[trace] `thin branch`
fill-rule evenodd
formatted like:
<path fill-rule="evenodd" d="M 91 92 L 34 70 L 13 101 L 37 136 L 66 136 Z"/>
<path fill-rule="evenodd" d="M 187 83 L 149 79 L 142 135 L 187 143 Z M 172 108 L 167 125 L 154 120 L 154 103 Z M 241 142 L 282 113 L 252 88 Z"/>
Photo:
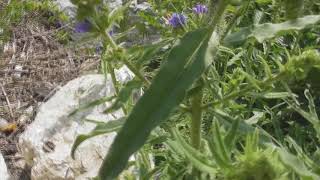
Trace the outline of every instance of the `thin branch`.
<path fill-rule="evenodd" d="M 4 94 L 6 101 L 6 102 L 8 106 L 11 118 L 13 118 L 13 112 L 11 106 L 11 104 L 8 97 L 6 92 L 2 84 L 0 84 L 3 96 Z"/>

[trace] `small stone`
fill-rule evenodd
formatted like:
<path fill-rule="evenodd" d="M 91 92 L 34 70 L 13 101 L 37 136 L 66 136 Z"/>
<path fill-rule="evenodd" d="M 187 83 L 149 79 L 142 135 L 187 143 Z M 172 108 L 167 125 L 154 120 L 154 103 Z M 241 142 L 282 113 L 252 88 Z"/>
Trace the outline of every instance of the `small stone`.
<path fill-rule="evenodd" d="M 3 157 L 1 153 L 0 154 L 0 179 L 3 180 L 9 180 L 10 176 L 8 172 L 8 170 L 5 162 Z"/>
<path fill-rule="evenodd" d="M 23 125 L 29 122 L 30 121 L 33 114 L 34 109 L 33 106 L 32 106 L 28 107 L 28 108 L 24 110 L 24 112 L 18 119 L 18 123 L 19 125 Z"/>
<path fill-rule="evenodd" d="M 0 117 L 0 129 L 4 128 L 10 123 L 6 122 L 8 121 Z"/>
<path fill-rule="evenodd" d="M 12 75 L 16 78 L 20 78 L 22 73 L 23 68 L 24 67 L 20 65 L 16 65 L 14 69 L 15 71 L 16 72 Z"/>

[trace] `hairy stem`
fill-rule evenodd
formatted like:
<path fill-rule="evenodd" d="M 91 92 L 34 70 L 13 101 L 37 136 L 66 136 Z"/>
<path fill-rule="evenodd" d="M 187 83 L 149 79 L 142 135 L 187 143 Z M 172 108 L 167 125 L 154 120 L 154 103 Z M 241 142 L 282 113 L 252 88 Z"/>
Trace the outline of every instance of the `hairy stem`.
<path fill-rule="evenodd" d="M 130 70 L 132 72 L 142 81 L 144 82 L 147 87 L 148 85 L 149 87 L 150 83 L 137 68 L 133 65 L 125 58 L 122 59 L 123 62 Z M 103 34 L 104 40 L 108 42 L 112 47 L 113 49 L 117 50 L 119 49 L 118 45 L 117 45 L 109 34 L 110 33 L 104 32 Z"/>
<path fill-rule="evenodd" d="M 219 23 L 224 12 L 226 8 L 229 3 L 230 0 L 219 0 L 218 2 L 217 9 L 216 7 L 214 15 L 213 17 L 213 21 L 212 19 L 211 24 L 213 28 L 213 29 L 217 29 L 216 28 Z M 213 3 L 209 6 L 217 6 Z M 212 11 L 213 8 L 210 7 Z M 210 1 L 212 2 L 214 1 L 212 0 Z"/>
<path fill-rule="evenodd" d="M 191 139 L 192 145 L 195 149 L 199 150 L 201 145 L 201 134 L 202 114 L 202 107 L 203 90 L 201 86 L 201 89 L 197 92 L 191 97 Z M 197 169 L 193 167 L 192 170 L 192 177 L 199 177 L 200 173 L 201 172 Z"/>
<path fill-rule="evenodd" d="M 112 63 L 108 62 L 107 61 L 107 66 L 108 72 L 110 72 L 113 85 L 114 85 L 115 90 L 115 94 L 118 95 L 119 93 L 119 89 L 117 85 L 116 77 L 115 73 L 114 68 L 112 65 Z"/>
<path fill-rule="evenodd" d="M 222 99 L 221 100 L 202 105 L 201 109 L 206 109 L 223 103 L 236 98 L 239 97 L 243 96 L 247 93 L 255 89 L 251 86 L 253 85 L 248 85 L 248 86 L 238 91 L 236 91 L 227 95 Z M 260 84 L 265 85 L 269 85 L 275 82 L 282 80 L 282 79 L 286 74 L 286 72 L 281 72 L 277 75 L 267 79 Z"/>
<path fill-rule="evenodd" d="M 242 7 L 238 9 L 236 13 L 235 13 L 233 17 L 227 26 L 225 30 L 221 36 L 220 38 L 223 40 L 233 27 L 236 23 L 237 20 L 248 10 L 251 0 L 247 0 L 249 1 L 246 1 L 244 5 L 242 5 Z"/>
<path fill-rule="evenodd" d="M 107 62 L 107 68 L 111 75 L 112 82 L 115 89 L 115 94 L 117 97 L 119 93 L 119 89 L 117 85 L 117 82 L 115 73 L 114 68 L 112 64 L 113 63 Z M 127 110 L 124 105 L 123 107 L 122 105 L 122 109 L 125 115 L 126 113 L 127 115 Z"/>
<path fill-rule="evenodd" d="M 195 149 L 199 149 L 200 148 L 201 136 L 201 131 L 202 113 L 202 107 L 201 109 L 202 103 L 203 93 L 202 89 L 200 90 L 196 94 L 195 93 L 191 99 L 191 115 L 192 119 L 191 126 L 191 138 L 192 144 Z"/>

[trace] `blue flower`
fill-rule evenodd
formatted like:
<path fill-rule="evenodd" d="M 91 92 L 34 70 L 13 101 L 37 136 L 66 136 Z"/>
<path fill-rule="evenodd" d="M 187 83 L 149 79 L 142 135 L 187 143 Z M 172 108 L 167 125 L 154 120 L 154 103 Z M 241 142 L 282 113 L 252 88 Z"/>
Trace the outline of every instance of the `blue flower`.
<path fill-rule="evenodd" d="M 185 15 L 177 13 L 173 13 L 171 17 L 168 21 L 171 26 L 175 28 L 180 27 L 186 24 L 187 22 L 187 17 Z"/>
<path fill-rule="evenodd" d="M 112 36 L 115 34 L 114 27 L 112 27 L 108 32 L 109 35 Z"/>
<path fill-rule="evenodd" d="M 75 25 L 75 32 L 80 33 L 85 33 L 90 31 L 92 27 L 92 24 L 87 20 L 83 20 L 85 21 L 80 22 Z"/>
<path fill-rule="evenodd" d="M 96 45 L 96 49 L 95 50 L 97 54 L 102 54 L 103 50 L 103 44 L 102 43 L 99 43 Z"/>
<path fill-rule="evenodd" d="M 198 4 L 193 8 L 193 12 L 196 14 L 204 14 L 208 12 L 208 8 L 204 5 Z"/>

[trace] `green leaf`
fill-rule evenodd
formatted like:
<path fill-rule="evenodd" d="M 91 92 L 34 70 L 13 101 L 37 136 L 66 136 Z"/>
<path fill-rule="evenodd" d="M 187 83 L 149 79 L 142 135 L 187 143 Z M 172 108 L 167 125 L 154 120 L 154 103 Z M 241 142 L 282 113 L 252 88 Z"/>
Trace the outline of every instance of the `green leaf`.
<path fill-rule="evenodd" d="M 256 98 L 274 99 L 280 99 L 287 98 L 291 96 L 291 94 L 287 92 L 267 92 L 265 93 L 249 93 L 249 96 L 252 96 Z"/>
<path fill-rule="evenodd" d="M 108 15 L 109 27 L 106 27 L 109 29 L 111 25 L 112 25 L 118 22 L 124 18 L 124 15 L 125 9 L 126 11 L 129 5 L 129 3 L 128 3 L 125 5 L 121 6 L 117 8 L 114 8 Z"/>
<path fill-rule="evenodd" d="M 142 86 L 142 82 L 139 80 L 135 79 L 131 81 L 130 81 L 127 83 L 125 85 L 120 91 L 116 99 L 112 104 L 112 105 L 105 110 L 104 113 L 109 113 L 118 109 L 121 108 L 124 103 L 129 99 L 131 95 L 133 90 L 141 87 Z"/>
<path fill-rule="evenodd" d="M 218 151 L 215 144 L 212 140 L 212 139 L 207 138 L 206 140 L 207 140 L 209 147 L 211 153 L 215 161 L 219 167 L 224 168 L 228 168 L 229 166 L 223 158 L 221 154 Z"/>
<path fill-rule="evenodd" d="M 241 70 L 240 69 L 240 73 L 244 75 L 250 84 L 258 90 L 262 91 L 261 90 L 259 83 L 260 84 L 261 84 L 259 80 L 256 79 L 251 75 Z"/>
<path fill-rule="evenodd" d="M 310 113 L 317 119 L 319 119 L 316 111 L 316 107 L 314 103 L 314 99 L 311 94 L 309 90 L 307 88 L 304 93 L 307 99 L 308 99 L 309 105 L 308 105 Z"/>
<path fill-rule="evenodd" d="M 240 118 L 235 119 L 232 123 L 232 125 L 229 131 L 228 130 L 226 137 L 225 135 L 224 141 L 225 145 L 229 152 L 231 151 L 232 146 L 233 146 L 237 136 L 237 131 L 239 127 L 240 122 Z"/>
<path fill-rule="evenodd" d="M 170 53 L 166 62 L 161 68 L 155 77 L 150 87 L 140 99 L 132 111 L 123 127 L 116 137 L 102 166 L 99 174 L 102 179 L 113 179 L 125 168 L 129 157 L 139 149 L 146 141 L 151 131 L 163 121 L 166 120 L 174 108 L 178 106 L 183 100 L 187 90 L 202 74 L 212 62 L 212 53 L 216 52 L 217 47 L 216 32 L 211 36 L 209 29 L 201 29 L 187 33 L 175 46 L 174 46 Z"/>
<path fill-rule="evenodd" d="M 225 162 L 226 164 L 230 163 L 230 155 L 226 148 L 226 147 L 223 140 L 224 139 L 221 134 L 220 130 L 220 126 L 218 122 L 219 121 L 215 121 L 214 126 L 214 130 L 213 137 L 215 145 L 215 146 L 217 149 L 217 151 L 221 156 Z"/>
<path fill-rule="evenodd" d="M 248 119 L 244 121 L 246 122 L 246 123 L 251 125 L 256 124 L 257 124 L 259 120 L 263 118 L 265 115 L 265 113 L 264 112 L 256 111 L 252 111 L 254 115 Z"/>
<path fill-rule="evenodd" d="M 304 8 L 304 0 L 284 0 L 283 3 L 284 8 L 285 10 L 285 14 L 288 20 L 289 19 L 294 19 L 298 17 L 299 17 L 299 16 L 302 12 Z"/>
<path fill-rule="evenodd" d="M 290 146 L 289 147 L 293 146 L 291 147 L 293 147 L 293 148 L 297 154 L 298 157 L 302 159 L 303 159 L 304 162 L 307 166 L 312 167 L 314 168 L 312 169 L 320 169 L 320 164 L 317 163 L 312 160 L 303 150 L 296 142 L 296 141 L 289 136 L 286 139 L 289 144 L 292 145 Z"/>
<path fill-rule="evenodd" d="M 73 111 L 69 114 L 69 116 L 73 116 L 75 114 L 79 112 L 87 109 L 93 107 L 97 106 L 106 102 L 109 101 L 113 100 L 115 97 L 116 96 L 112 96 L 110 97 L 103 97 L 99 99 L 93 101 L 78 108 Z"/>
<path fill-rule="evenodd" d="M 88 134 L 82 134 L 76 137 L 76 139 L 72 147 L 71 152 L 71 156 L 74 160 L 75 157 L 74 157 L 76 149 L 85 141 L 90 138 L 100 135 L 117 131 L 121 128 L 124 123 L 126 118 L 120 118 L 122 119 L 114 120 L 110 121 L 106 123 L 103 122 L 91 121 L 88 122 L 96 123 L 98 125 Z"/>
<path fill-rule="evenodd" d="M 263 65 L 264 69 L 265 72 L 268 78 L 272 78 L 272 72 L 270 67 L 267 62 L 262 56 L 258 55 L 258 57 L 261 61 Z"/>
<path fill-rule="evenodd" d="M 133 47 L 128 50 L 128 53 L 131 54 L 137 54 L 135 55 L 139 57 L 134 57 L 136 62 L 136 66 L 140 67 L 148 62 L 153 58 L 154 58 L 155 54 L 160 51 L 160 49 L 164 47 L 170 43 L 171 41 L 172 43 L 172 39 L 167 39 L 157 43 L 149 45 L 139 46 Z"/>
<path fill-rule="evenodd" d="M 308 170 L 303 161 L 302 161 L 295 156 L 283 149 L 279 148 L 278 147 L 279 156 L 280 154 L 280 159 L 283 163 L 285 165 L 290 168 L 295 172 L 301 176 L 303 180 L 316 180 L 320 179 L 320 176 L 318 176 L 312 172 Z"/>
<path fill-rule="evenodd" d="M 310 112 L 308 112 L 304 110 L 299 106 L 295 103 L 288 101 L 286 101 L 287 103 L 288 104 L 297 112 L 304 118 L 312 124 L 314 128 L 317 133 L 317 134 L 320 139 L 320 121 L 317 114 L 315 109 L 314 108 L 315 104 L 314 106 L 313 98 L 312 98 L 310 93 L 309 93 L 307 89 L 305 93 L 309 103 L 309 108 Z"/>
<path fill-rule="evenodd" d="M 272 0 L 256 0 L 254 1 L 260 5 L 271 4 L 272 2 Z"/>
<path fill-rule="evenodd" d="M 225 46 L 235 46 L 240 45 L 245 42 L 248 38 L 255 38 L 258 42 L 262 43 L 263 41 L 284 33 L 291 30 L 299 30 L 303 29 L 320 21 L 320 15 L 310 15 L 303 17 L 277 24 L 273 24 L 269 23 L 254 25 L 251 27 L 246 27 L 242 28 L 237 32 L 230 34 L 225 38 L 223 42 Z"/>
<path fill-rule="evenodd" d="M 213 112 L 215 116 L 219 121 L 219 122 L 228 127 L 231 127 L 234 121 L 235 123 L 236 119 L 236 118 L 231 117 L 230 115 L 223 111 L 219 109 L 214 109 Z M 255 128 L 252 126 L 246 123 L 241 121 L 239 124 L 237 131 L 237 135 L 239 136 L 243 136 L 247 134 L 251 133 L 255 131 Z M 261 128 L 259 128 L 260 133 L 259 134 L 260 137 L 259 138 L 261 143 L 270 143 L 273 138 L 270 134 Z"/>
<path fill-rule="evenodd" d="M 184 155 L 192 164 L 193 166 L 201 171 L 211 174 L 217 173 L 216 172 L 216 168 L 214 164 L 208 160 L 206 156 L 205 156 L 199 151 L 198 151 L 188 144 L 181 136 L 177 131 L 178 130 L 173 130 L 173 135 L 176 140 L 177 141 L 173 141 L 171 140 L 167 142 L 169 146 L 177 152 Z"/>

